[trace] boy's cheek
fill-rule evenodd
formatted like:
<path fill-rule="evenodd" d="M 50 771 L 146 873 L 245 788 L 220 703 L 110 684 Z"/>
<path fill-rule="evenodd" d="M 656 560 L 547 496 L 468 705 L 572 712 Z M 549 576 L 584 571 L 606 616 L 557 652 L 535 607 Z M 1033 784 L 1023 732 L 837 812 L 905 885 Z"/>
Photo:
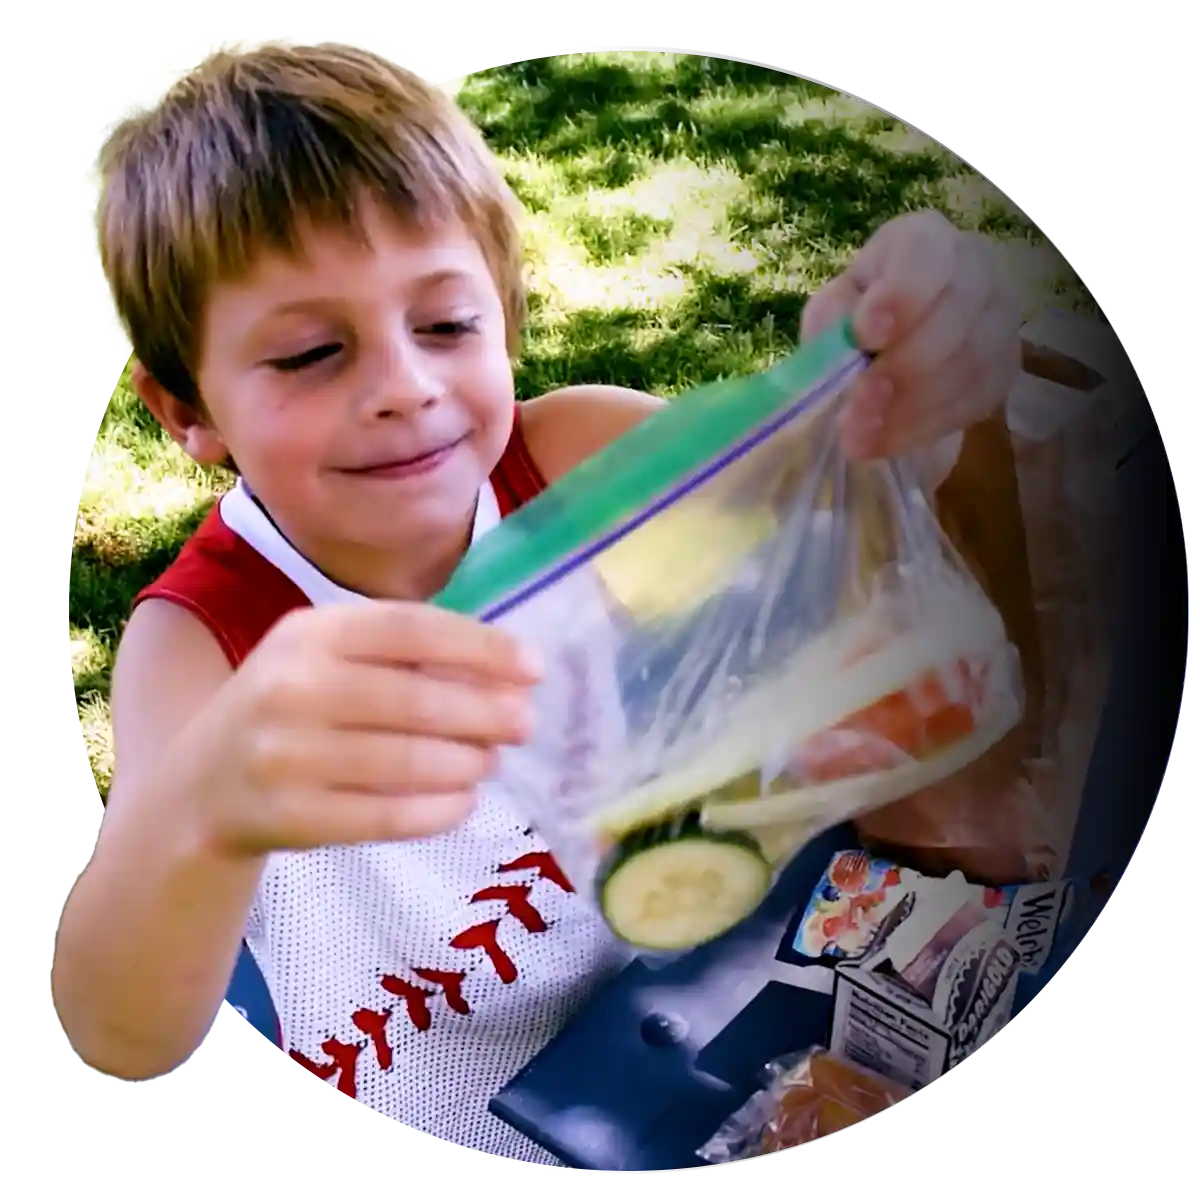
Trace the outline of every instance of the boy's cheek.
<path fill-rule="evenodd" d="M 322 472 L 333 459 L 333 450 L 337 441 L 313 421 L 296 415 L 285 419 L 275 419 L 248 430 L 240 445 L 234 447 L 234 454 L 248 474 L 254 471 L 270 478 L 276 487 L 292 491 L 308 476 L 314 476 Z"/>

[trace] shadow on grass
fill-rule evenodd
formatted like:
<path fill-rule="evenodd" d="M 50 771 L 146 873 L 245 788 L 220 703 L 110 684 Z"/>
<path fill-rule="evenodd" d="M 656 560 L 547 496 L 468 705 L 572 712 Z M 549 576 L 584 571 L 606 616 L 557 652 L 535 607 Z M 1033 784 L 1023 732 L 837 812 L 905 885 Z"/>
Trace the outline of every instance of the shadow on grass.
<path fill-rule="evenodd" d="M 584 212 L 576 214 L 569 222 L 569 230 L 583 246 L 591 264 L 604 266 L 637 256 L 644 251 L 658 238 L 670 232 L 672 220 L 652 217 L 642 213 L 625 213 L 618 216 L 601 217 Z"/>
<path fill-rule="evenodd" d="M 684 270 L 690 284 L 684 298 L 667 312 L 632 308 L 580 308 L 542 328 L 540 313 L 533 315 L 529 339 L 515 374 L 519 396 L 532 397 L 560 387 L 589 383 L 611 384 L 669 397 L 689 387 L 762 369 L 795 345 L 806 297 L 789 290 L 754 290 L 748 278 L 717 276 L 703 270 Z"/>
<path fill-rule="evenodd" d="M 786 89 L 791 97 L 803 99 L 838 96 L 837 92 L 801 78 L 754 65 L 703 56 L 685 56 L 673 64 L 648 60 L 636 70 L 624 63 L 604 61 L 588 56 L 560 56 L 517 62 L 472 76 L 459 94 L 459 101 L 497 150 L 572 153 L 602 141 L 661 152 L 676 134 L 692 140 L 691 152 L 704 146 L 718 151 L 721 141 L 695 142 L 702 135 L 693 122 L 689 105 L 718 91 L 727 97 L 763 99 Z M 688 152 L 682 142 L 674 147 L 676 153 Z"/>
<path fill-rule="evenodd" d="M 114 649 L 128 618 L 135 596 L 167 568 L 210 509 L 213 501 L 208 501 L 166 518 L 149 518 L 123 524 L 119 535 L 94 534 L 78 537 L 72 550 L 69 590 L 69 621 L 72 626 L 90 630 L 110 654 Z M 93 694 L 107 695 L 109 683 L 106 669 L 86 671 L 74 679 L 77 701 Z"/>
<path fill-rule="evenodd" d="M 883 151 L 841 129 L 820 126 L 810 129 L 790 128 L 777 150 L 759 152 L 751 186 L 755 195 L 775 201 L 776 211 L 784 223 L 798 223 L 805 241 L 820 240 L 835 244 L 859 245 L 887 220 L 918 208 L 939 207 L 952 216 L 935 191 L 947 168 L 943 159 L 927 154 L 894 155 Z M 749 230 L 770 233 L 775 221 L 747 222 Z"/>
<path fill-rule="evenodd" d="M 676 159 L 731 166 L 745 178 L 749 194 L 769 203 L 770 217 L 748 232 L 772 234 L 772 227 L 796 226 L 804 237 L 858 244 L 885 220 L 915 208 L 936 207 L 954 216 L 935 188 L 944 177 L 968 169 L 948 151 L 898 152 L 876 145 L 871 135 L 897 124 L 882 114 L 856 125 L 817 118 L 790 120 L 785 106 L 796 99 L 838 94 L 815 84 L 768 69 L 695 56 L 672 65 L 653 63 L 641 68 L 590 59 L 552 58 L 516 63 L 471 78 L 460 95 L 460 102 L 497 151 L 541 156 L 558 166 L 563 159 L 584 160 L 562 164 L 562 180 L 569 187 L 619 187 L 661 162 Z M 546 198 L 517 182 L 518 193 L 534 207 L 545 207 Z"/>

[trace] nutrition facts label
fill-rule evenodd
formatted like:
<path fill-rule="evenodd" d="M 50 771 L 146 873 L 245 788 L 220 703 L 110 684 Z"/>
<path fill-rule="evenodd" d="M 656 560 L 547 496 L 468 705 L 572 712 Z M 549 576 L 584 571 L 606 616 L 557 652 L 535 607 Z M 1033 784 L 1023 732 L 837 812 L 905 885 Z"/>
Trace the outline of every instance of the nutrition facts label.
<path fill-rule="evenodd" d="M 868 990 L 850 976 L 839 973 L 835 984 L 833 1025 L 830 1048 L 833 1053 L 886 1077 L 917 1089 L 944 1073 L 949 1047 L 949 1036 L 932 1026 L 918 1020 L 890 1001 Z"/>

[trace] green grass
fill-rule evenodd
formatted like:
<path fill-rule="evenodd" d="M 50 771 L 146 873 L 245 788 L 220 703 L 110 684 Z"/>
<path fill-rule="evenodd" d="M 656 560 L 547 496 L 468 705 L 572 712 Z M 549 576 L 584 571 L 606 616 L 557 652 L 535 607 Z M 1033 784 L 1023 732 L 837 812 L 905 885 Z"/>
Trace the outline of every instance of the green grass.
<path fill-rule="evenodd" d="M 1048 304 L 1095 311 L 1090 298 L 1073 273 L 1019 210 L 951 153 L 877 110 L 812 83 L 742 63 L 661 53 L 581 54 L 517 63 L 462 80 L 458 100 L 485 132 L 525 210 L 532 311 L 516 382 L 522 397 L 579 382 L 610 382 L 668 396 L 704 381 L 760 369 L 793 344 L 805 297 L 841 268 L 880 222 L 915 208 L 937 207 L 962 227 L 993 236 L 1029 316 Z M 112 764 L 107 698 L 112 657 L 133 595 L 168 564 L 228 478 L 192 465 L 141 410 L 125 375 L 118 383 L 97 440 L 81 496 L 70 575 L 71 652 L 79 716 L 99 789 L 106 792 Z"/>

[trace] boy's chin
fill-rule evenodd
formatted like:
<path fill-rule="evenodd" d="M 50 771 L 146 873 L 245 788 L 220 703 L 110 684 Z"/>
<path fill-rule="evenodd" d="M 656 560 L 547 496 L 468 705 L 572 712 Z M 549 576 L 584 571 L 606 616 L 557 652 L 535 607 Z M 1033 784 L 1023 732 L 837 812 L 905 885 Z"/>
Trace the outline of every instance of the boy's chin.
<path fill-rule="evenodd" d="M 400 497 L 390 512 L 386 503 L 367 506 L 358 519 L 350 522 L 355 528 L 345 531 L 351 536 L 367 534 L 369 539 L 380 547 L 401 550 L 430 541 L 439 542 L 469 538 L 475 522 L 480 488 L 448 487 L 429 491 L 417 496 Z"/>

